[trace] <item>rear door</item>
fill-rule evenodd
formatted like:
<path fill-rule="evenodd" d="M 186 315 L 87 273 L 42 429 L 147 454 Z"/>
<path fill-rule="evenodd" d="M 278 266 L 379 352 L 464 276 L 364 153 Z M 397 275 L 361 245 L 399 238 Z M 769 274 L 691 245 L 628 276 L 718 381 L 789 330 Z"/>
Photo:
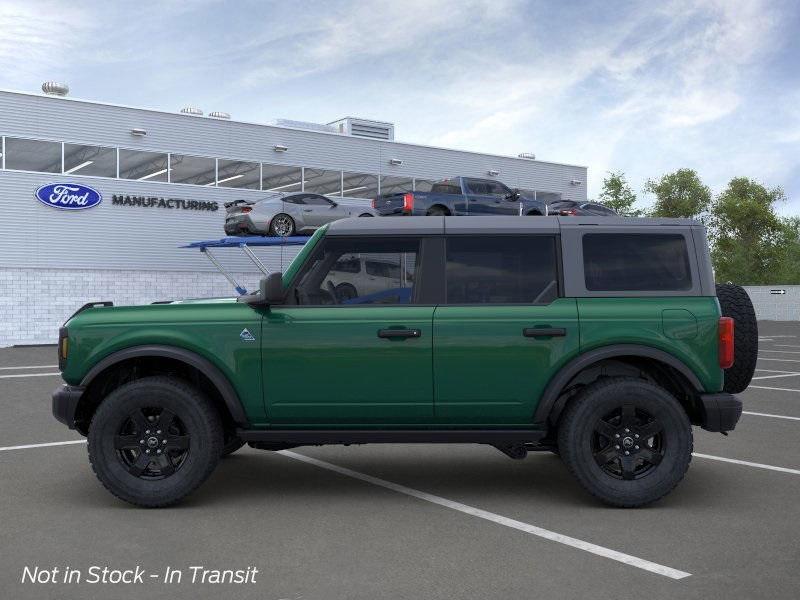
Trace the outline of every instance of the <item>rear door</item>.
<path fill-rule="evenodd" d="M 432 346 L 433 305 L 425 303 L 423 286 L 419 283 L 424 274 L 420 262 L 422 239 L 413 236 L 352 238 L 328 236 L 316 248 L 290 292 L 296 304 L 272 307 L 265 313 L 263 329 L 264 346 L 262 359 L 267 417 L 271 423 L 310 426 L 353 426 L 378 423 L 400 425 L 431 422 L 433 417 Z M 366 266 L 371 263 L 391 266 L 372 279 L 366 274 Z"/>
<path fill-rule="evenodd" d="M 446 239 L 445 262 L 446 302 L 436 308 L 434 316 L 434 404 L 437 421 L 448 424 L 513 425 L 530 424 L 540 396 L 551 377 L 579 350 L 579 335 L 576 299 L 562 297 L 560 291 L 558 239 L 554 231 L 540 234 L 510 235 L 448 235 Z"/>

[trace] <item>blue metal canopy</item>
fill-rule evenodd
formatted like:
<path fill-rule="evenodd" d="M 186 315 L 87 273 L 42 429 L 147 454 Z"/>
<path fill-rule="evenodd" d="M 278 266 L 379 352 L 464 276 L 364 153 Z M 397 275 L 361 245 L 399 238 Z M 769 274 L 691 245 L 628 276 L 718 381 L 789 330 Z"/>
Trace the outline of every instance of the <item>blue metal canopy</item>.
<path fill-rule="evenodd" d="M 230 236 L 216 240 L 197 241 L 181 247 L 184 248 L 225 248 L 249 246 L 252 247 L 275 246 L 283 246 L 304 245 L 310 238 L 302 236 L 280 237 L 248 236 L 240 237 L 234 236 Z"/>

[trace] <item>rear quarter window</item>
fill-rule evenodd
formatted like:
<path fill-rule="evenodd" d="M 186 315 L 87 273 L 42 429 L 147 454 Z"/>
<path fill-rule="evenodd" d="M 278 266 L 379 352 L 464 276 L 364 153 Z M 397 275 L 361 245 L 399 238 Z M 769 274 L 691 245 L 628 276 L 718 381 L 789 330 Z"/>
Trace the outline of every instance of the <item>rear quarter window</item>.
<path fill-rule="evenodd" d="M 686 240 L 682 234 L 638 234 L 598 233 L 583 235 L 583 259 L 586 290 L 594 291 L 687 291 L 692 289 L 692 279 Z"/>

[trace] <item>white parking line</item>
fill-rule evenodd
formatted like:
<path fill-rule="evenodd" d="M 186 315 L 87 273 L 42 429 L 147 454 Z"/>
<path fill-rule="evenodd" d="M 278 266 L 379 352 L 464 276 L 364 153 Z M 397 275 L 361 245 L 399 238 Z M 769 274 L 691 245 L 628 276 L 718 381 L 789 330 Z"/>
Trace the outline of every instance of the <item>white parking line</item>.
<path fill-rule="evenodd" d="M 762 349 L 758 351 L 761 352 L 767 352 L 783 354 L 800 354 L 800 351 L 795 351 L 775 350 L 770 350 Z"/>
<path fill-rule="evenodd" d="M 781 374 L 772 375 L 768 375 L 753 377 L 752 380 L 758 380 L 776 378 L 785 377 L 796 376 L 800 375 L 800 373 L 796 372 L 785 372 Z"/>
<path fill-rule="evenodd" d="M 782 419 L 791 420 L 795 420 L 800 421 L 800 417 L 787 416 L 783 415 L 779 415 L 767 413 L 754 412 L 748 411 L 742 411 L 742 414 L 754 416 L 768 417 Z"/>
<path fill-rule="evenodd" d="M 783 347 L 796 348 L 800 348 L 800 345 L 784 344 L 776 344 L 773 346 L 778 347 Z"/>
<path fill-rule="evenodd" d="M 781 370 L 773 369 L 768 369 L 758 368 L 754 371 L 761 372 L 768 372 L 779 373 L 792 374 L 796 372 L 790 371 Z"/>
<path fill-rule="evenodd" d="M 13 378 L 40 377 L 47 376 L 59 376 L 61 375 L 60 371 L 55 373 L 46 373 L 24 374 L 0 375 L 0 379 Z"/>
<path fill-rule="evenodd" d="M 800 393 L 800 389 L 787 388 L 775 387 L 760 386 L 756 385 L 750 385 L 747 389 L 759 389 L 779 391 L 785 391 L 796 392 Z"/>
<path fill-rule="evenodd" d="M 594 554 L 673 579 L 682 579 L 690 576 L 691 574 L 630 555 L 561 534 L 458 502 L 381 479 L 300 454 L 285 450 L 278 453 L 290 458 L 297 460 L 406 495 L 483 519 Z"/>
<path fill-rule="evenodd" d="M 36 365 L 32 366 L 24 366 L 4 367 L 0 367 L 0 370 L 20 370 L 27 369 L 50 368 L 57 368 L 57 365 Z"/>
<path fill-rule="evenodd" d="M 68 441 L 33 444 L 13 446 L 4 447 L 0 447 L 0 451 L 5 451 L 27 449 L 45 447 L 80 444 L 86 444 L 85 438 L 80 440 L 72 440 Z"/>
<path fill-rule="evenodd" d="M 800 359 L 784 359 L 767 357 L 763 357 L 759 356 L 758 360 L 762 361 L 783 362 L 789 362 L 800 363 Z"/>
<path fill-rule="evenodd" d="M 800 470 L 752 462 L 716 456 L 697 453 L 693 453 L 693 456 L 713 460 L 746 466 L 793 474 L 800 475 Z"/>

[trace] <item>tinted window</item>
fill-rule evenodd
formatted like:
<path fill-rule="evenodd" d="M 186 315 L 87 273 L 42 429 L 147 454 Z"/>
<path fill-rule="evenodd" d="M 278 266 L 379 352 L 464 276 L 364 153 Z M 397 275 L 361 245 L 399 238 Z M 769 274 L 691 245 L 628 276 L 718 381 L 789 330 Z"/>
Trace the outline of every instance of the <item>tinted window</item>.
<path fill-rule="evenodd" d="M 557 295 L 557 263 L 554 236 L 520 236 L 516 237 L 452 237 L 447 240 L 447 260 L 446 271 L 447 303 L 452 304 L 487 304 L 544 303 L 552 301 Z"/>
<path fill-rule="evenodd" d="M 116 148 L 71 144 L 64 144 L 64 174 L 70 174 L 110 177 L 117 177 L 117 152 Z"/>
<path fill-rule="evenodd" d="M 274 165 L 264 163 L 262 166 L 262 189 L 266 191 L 283 192 L 297 192 L 302 190 L 302 169 L 297 167 Z"/>
<path fill-rule="evenodd" d="M 166 153 L 149 152 L 119 149 L 119 177 L 124 179 L 141 180 L 156 182 L 168 182 L 168 158 Z"/>
<path fill-rule="evenodd" d="M 419 240 L 404 239 L 378 239 L 362 238 L 346 240 L 328 239 L 311 260 L 297 287 L 295 297 L 299 305 L 410 304 L 413 298 Z M 365 264 L 365 273 L 360 268 L 362 259 Z"/>
<path fill-rule="evenodd" d="M 320 169 L 305 168 L 304 171 L 305 182 L 304 187 L 305 191 L 314 192 L 318 194 L 341 196 L 341 185 L 342 175 L 341 171 L 332 171 Z"/>
<path fill-rule="evenodd" d="M 431 192 L 435 193 L 444 194 L 450 194 L 461 195 L 462 191 L 460 186 L 458 182 L 452 181 L 443 181 L 435 184 L 431 187 Z"/>
<path fill-rule="evenodd" d="M 425 192 L 431 191 L 433 186 L 435 182 L 427 179 L 415 178 L 414 181 L 414 191 Z M 460 191 L 456 193 L 461 193 Z"/>
<path fill-rule="evenodd" d="M 301 205 L 306 203 L 305 201 L 306 195 L 295 195 L 293 196 L 287 196 L 283 198 L 283 201 L 287 203 Z"/>
<path fill-rule="evenodd" d="M 260 189 L 260 163 L 219 159 L 218 164 L 217 185 L 221 187 L 226 187 L 250 189 Z"/>
<path fill-rule="evenodd" d="M 678 291 L 691 289 L 692 285 L 688 254 L 684 237 L 678 234 L 585 234 L 583 238 L 583 253 L 586 289 L 596 291 Z"/>
<path fill-rule="evenodd" d="M 6 169 L 26 170 L 53 173 L 60 173 L 62 169 L 61 144 L 57 142 L 53 142 L 5 137 L 5 165 Z"/>
<path fill-rule="evenodd" d="M 325 206 L 331 206 L 332 202 L 328 199 L 322 196 L 316 195 L 306 195 L 304 203 L 308 205 Z"/>
<path fill-rule="evenodd" d="M 383 176 L 380 179 L 380 191 L 382 195 L 387 194 L 409 192 L 413 191 L 413 179 L 409 177 Z"/>
<path fill-rule="evenodd" d="M 378 178 L 376 175 L 347 172 L 343 172 L 343 186 L 342 195 L 347 197 L 360 198 L 372 198 L 378 195 Z"/>
<path fill-rule="evenodd" d="M 488 182 L 477 180 L 467 180 L 467 186 L 469 193 L 481 195 L 485 195 L 490 194 L 491 186 Z"/>
<path fill-rule="evenodd" d="M 211 158 L 174 154 L 170 155 L 170 181 L 173 183 L 182 183 L 200 185 L 212 185 L 215 183 L 216 171 L 216 163 L 215 159 Z"/>

